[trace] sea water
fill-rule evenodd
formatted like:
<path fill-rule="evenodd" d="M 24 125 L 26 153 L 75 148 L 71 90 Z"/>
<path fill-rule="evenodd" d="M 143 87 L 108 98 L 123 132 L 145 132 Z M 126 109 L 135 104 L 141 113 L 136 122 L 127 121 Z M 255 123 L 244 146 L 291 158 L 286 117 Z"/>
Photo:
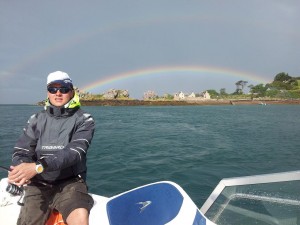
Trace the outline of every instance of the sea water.
<path fill-rule="evenodd" d="M 191 197 L 200 208 L 220 180 L 225 178 L 296 170 L 300 170 L 300 145 L 299 141 L 300 125 L 300 105 L 244 105 L 224 106 L 139 106 L 119 107 L 99 106 L 81 107 L 86 111 L 92 114 L 95 120 L 96 128 L 93 140 L 88 152 L 88 174 L 87 181 L 90 192 L 109 197 L 136 187 L 157 181 L 168 180 L 178 183 Z M 9 167 L 13 147 L 28 119 L 32 114 L 41 110 L 41 106 L 19 105 L 0 105 L 0 155 L 0 165 Z M 5 176 L 6 172 L 0 171 L 1 177 Z"/>

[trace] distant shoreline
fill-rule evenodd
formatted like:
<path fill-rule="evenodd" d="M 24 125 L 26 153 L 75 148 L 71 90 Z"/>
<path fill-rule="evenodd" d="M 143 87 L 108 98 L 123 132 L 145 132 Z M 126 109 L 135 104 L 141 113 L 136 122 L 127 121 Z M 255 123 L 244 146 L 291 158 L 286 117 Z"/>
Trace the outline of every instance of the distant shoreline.
<path fill-rule="evenodd" d="M 200 105 L 265 105 L 282 104 L 286 104 L 295 105 L 300 104 L 300 99 L 298 100 L 242 100 L 225 100 L 209 99 L 211 100 L 191 101 L 176 101 L 172 100 L 170 101 L 156 100 L 151 101 L 141 100 L 81 100 L 81 104 L 84 106 L 177 106 Z"/>

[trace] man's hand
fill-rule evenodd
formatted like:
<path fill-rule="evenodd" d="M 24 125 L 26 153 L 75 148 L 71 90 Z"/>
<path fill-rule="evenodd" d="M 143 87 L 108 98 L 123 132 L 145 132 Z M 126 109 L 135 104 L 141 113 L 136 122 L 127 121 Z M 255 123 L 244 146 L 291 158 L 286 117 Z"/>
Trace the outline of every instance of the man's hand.
<path fill-rule="evenodd" d="M 10 167 L 11 171 L 8 174 L 8 181 L 19 186 L 21 186 L 28 183 L 30 179 L 36 175 L 37 173 L 35 169 L 36 168 L 36 164 L 34 163 L 21 163 L 20 165 L 16 166 L 12 166 Z"/>

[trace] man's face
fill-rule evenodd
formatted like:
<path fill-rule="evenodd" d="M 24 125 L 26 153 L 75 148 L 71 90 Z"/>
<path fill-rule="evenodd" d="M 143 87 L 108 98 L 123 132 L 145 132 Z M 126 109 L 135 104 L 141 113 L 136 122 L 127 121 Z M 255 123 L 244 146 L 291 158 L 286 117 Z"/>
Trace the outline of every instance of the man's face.
<path fill-rule="evenodd" d="M 47 89 L 48 89 L 48 97 L 52 105 L 56 106 L 57 107 L 61 107 L 63 106 L 71 100 L 69 99 L 72 99 L 74 95 L 74 91 L 73 90 L 58 83 L 54 83 L 54 84 L 49 85 Z"/>

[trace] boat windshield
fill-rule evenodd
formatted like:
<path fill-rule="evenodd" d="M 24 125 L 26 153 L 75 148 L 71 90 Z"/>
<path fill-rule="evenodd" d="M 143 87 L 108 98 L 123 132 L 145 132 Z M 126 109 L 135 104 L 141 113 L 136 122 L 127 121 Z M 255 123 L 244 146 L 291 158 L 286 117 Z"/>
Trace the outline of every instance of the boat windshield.
<path fill-rule="evenodd" d="M 279 224 L 300 225 L 300 171 L 294 171 L 292 172 L 278 173 L 262 175 L 223 179 L 221 181 L 201 208 L 200 211 L 209 219 L 213 222 L 219 225 L 235 225 L 239 224 L 247 225 L 258 224 L 262 225 L 269 224 L 267 225 Z"/>

